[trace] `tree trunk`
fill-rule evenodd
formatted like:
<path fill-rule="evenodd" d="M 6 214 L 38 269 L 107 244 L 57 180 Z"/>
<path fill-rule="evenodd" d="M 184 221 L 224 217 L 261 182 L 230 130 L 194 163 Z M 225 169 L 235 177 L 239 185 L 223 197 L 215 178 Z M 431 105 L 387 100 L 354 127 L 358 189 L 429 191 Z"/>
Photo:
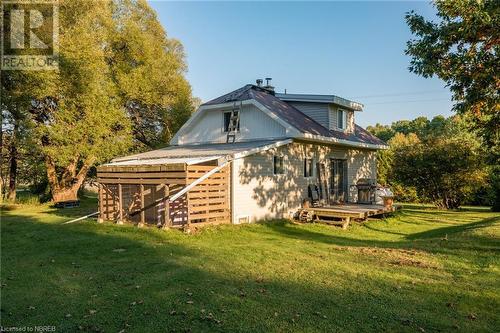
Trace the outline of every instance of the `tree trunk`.
<path fill-rule="evenodd" d="M 17 168 L 17 150 L 15 137 L 17 129 L 17 125 L 14 128 L 12 141 L 9 150 L 9 183 L 8 196 L 8 200 L 14 202 L 16 199 L 16 190 Z"/>
<path fill-rule="evenodd" d="M 55 164 L 51 157 L 46 156 L 46 161 L 47 175 L 49 182 L 53 201 L 56 202 L 71 201 L 78 200 L 78 191 L 83 184 L 89 169 L 96 159 L 92 158 L 87 158 L 79 171 L 75 176 L 76 170 L 76 163 L 77 159 L 75 158 L 74 162 L 70 163 L 64 171 L 61 179 L 60 180 L 57 174 Z"/>
<path fill-rule="evenodd" d="M 52 191 L 52 197 L 54 202 L 73 201 L 79 200 L 77 195 L 78 191 L 79 188 L 75 188 L 71 187 L 73 188 L 63 189 L 59 189 L 55 191 Z"/>

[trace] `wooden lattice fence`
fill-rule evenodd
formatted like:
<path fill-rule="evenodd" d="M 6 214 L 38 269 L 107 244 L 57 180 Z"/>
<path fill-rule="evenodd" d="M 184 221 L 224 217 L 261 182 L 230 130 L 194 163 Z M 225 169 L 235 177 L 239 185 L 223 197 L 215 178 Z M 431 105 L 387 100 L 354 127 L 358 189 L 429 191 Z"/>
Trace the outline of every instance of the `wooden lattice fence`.
<path fill-rule="evenodd" d="M 229 165 L 223 168 L 198 184 L 190 188 L 188 192 L 174 200 L 170 200 L 171 197 L 215 168 L 215 166 L 178 164 L 174 165 L 120 166 L 102 166 L 98 168 L 100 220 L 125 221 L 140 224 L 149 224 L 173 227 L 189 225 L 189 224 L 222 223 L 230 222 L 230 178 Z"/>

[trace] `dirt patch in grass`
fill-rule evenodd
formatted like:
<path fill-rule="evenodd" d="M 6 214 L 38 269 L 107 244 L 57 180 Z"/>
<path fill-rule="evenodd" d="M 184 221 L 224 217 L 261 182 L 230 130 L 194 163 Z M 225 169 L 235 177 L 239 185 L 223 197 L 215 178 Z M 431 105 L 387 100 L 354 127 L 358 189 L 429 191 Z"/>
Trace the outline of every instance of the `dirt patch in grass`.
<path fill-rule="evenodd" d="M 428 254 L 423 251 L 412 249 L 398 249 L 390 248 L 368 247 L 357 247 L 344 246 L 340 247 L 335 247 L 340 250 L 357 253 L 376 258 L 381 261 L 394 266 L 407 266 L 430 269 L 437 269 L 442 268 L 435 261 L 430 258 Z"/>

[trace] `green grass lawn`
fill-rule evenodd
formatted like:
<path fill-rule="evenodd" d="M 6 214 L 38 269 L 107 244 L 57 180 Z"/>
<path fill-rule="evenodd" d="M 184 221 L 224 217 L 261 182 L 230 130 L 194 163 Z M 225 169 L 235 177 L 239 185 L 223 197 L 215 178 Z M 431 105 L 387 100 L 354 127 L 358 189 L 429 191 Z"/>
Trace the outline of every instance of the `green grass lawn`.
<path fill-rule="evenodd" d="M 190 236 L 175 230 L 163 231 L 150 228 L 140 229 L 130 225 L 98 224 L 93 220 L 67 225 L 60 223 L 90 211 L 96 206 L 95 199 L 86 199 L 81 208 L 58 210 L 45 206 L 26 206 L 2 211 L 1 230 L 1 326 L 54 325 L 57 332 L 95 331 L 118 332 L 194 331 L 327 332 L 364 332 L 371 331 L 410 332 L 493 332 L 500 328 L 500 217 L 484 209 L 472 209 L 450 212 L 419 206 L 407 206 L 393 217 L 352 226 L 348 230 L 322 225 L 297 225 L 282 221 L 249 225 L 212 227 Z"/>

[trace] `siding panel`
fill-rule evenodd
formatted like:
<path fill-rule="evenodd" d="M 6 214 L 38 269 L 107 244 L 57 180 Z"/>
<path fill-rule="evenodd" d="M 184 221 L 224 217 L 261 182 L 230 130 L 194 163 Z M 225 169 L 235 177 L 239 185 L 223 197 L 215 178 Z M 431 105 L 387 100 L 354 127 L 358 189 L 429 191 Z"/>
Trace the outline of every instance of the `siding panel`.
<path fill-rule="evenodd" d="M 253 105 L 249 105 L 243 107 L 240 117 L 240 132 L 237 134 L 236 141 L 255 139 L 281 138 L 286 136 L 286 131 L 284 127 Z M 180 135 L 178 144 L 209 143 L 222 143 L 226 142 L 226 134 L 223 130 L 223 113 L 231 110 L 211 110 L 206 112 L 191 125 L 188 133 Z"/>
<path fill-rule="evenodd" d="M 328 181 L 330 177 L 330 158 L 346 159 L 348 166 L 348 189 L 350 202 L 357 202 L 357 191 L 355 187 L 351 188 L 359 178 L 376 178 L 376 151 L 348 149 L 336 146 L 329 146 L 301 143 L 292 143 L 292 144 L 233 161 L 234 182 L 233 186 L 234 214 L 233 219 L 244 216 L 249 216 L 252 222 L 265 219 L 288 217 L 290 213 L 298 209 L 303 199 L 307 197 L 307 188 L 309 184 L 316 184 L 317 180 L 316 176 L 308 178 L 303 177 L 304 158 L 313 158 L 315 162 L 319 160 L 326 163 Z M 273 175 L 273 156 L 276 153 L 284 156 L 285 171 L 285 175 Z"/>
<path fill-rule="evenodd" d="M 328 116 L 329 118 L 329 109 L 328 104 L 324 103 L 299 102 L 298 102 L 287 102 L 306 115 L 313 119 L 320 124 L 327 128 L 329 123 Z"/>

